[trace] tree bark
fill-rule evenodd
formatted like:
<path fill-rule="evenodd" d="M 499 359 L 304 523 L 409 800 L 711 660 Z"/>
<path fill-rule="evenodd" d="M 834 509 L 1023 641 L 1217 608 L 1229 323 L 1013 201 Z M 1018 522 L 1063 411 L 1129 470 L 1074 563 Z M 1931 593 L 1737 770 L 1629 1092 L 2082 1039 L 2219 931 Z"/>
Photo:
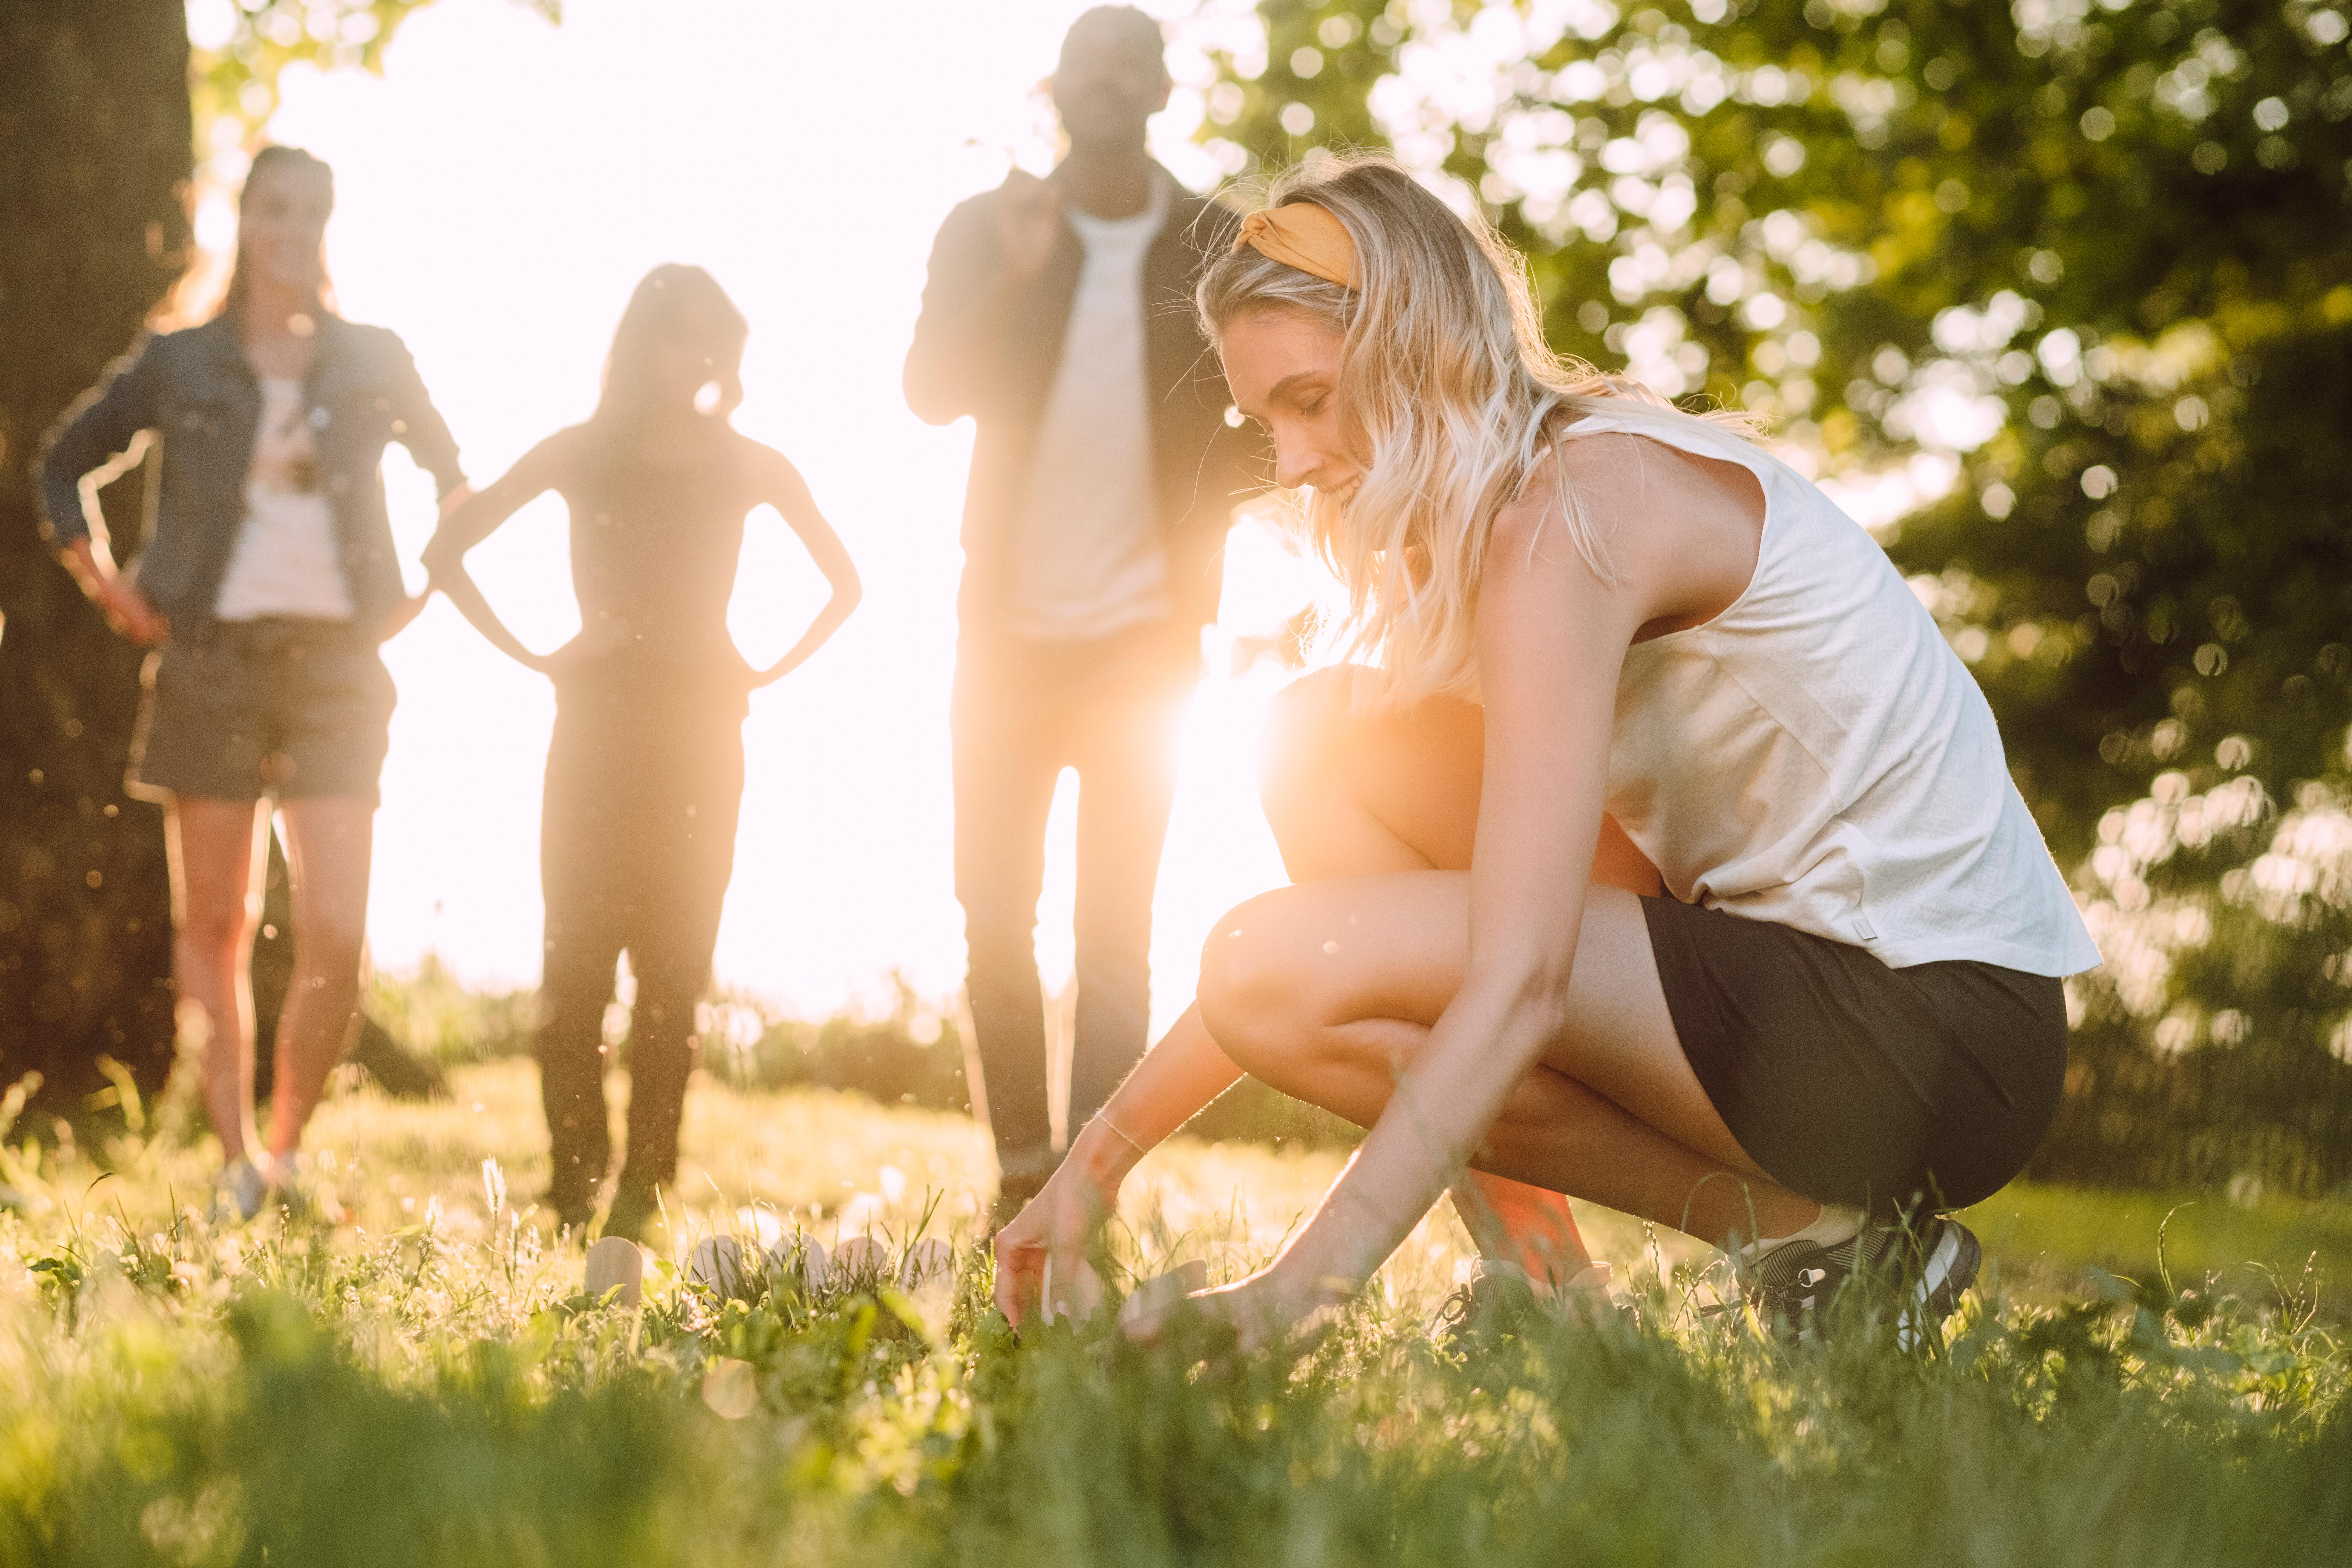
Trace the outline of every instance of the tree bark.
<path fill-rule="evenodd" d="M 0 0 L 0 1075 L 43 1074 L 42 1102 L 69 1110 L 106 1085 L 96 1058 L 111 1055 L 152 1091 L 167 1077 L 173 1046 L 170 907 L 160 810 L 125 795 L 122 781 L 139 702 L 142 654 L 112 634 L 62 568 L 40 531 L 28 472 L 44 429 L 124 351 L 187 264 L 191 234 L 185 195 L 194 167 L 189 56 L 183 0 Z M 101 500 L 119 555 L 133 554 L 144 528 L 145 465 L 108 487 Z"/>

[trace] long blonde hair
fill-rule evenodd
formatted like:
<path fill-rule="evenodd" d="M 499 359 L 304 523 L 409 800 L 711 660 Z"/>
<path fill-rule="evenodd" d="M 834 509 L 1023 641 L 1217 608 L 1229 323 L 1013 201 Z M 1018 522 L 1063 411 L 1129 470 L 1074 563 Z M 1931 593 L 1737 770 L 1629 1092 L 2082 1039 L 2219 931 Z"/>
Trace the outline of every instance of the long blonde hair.
<path fill-rule="evenodd" d="M 1268 188 L 1267 206 L 1310 201 L 1332 212 L 1356 245 L 1356 289 L 1328 281 L 1243 247 L 1226 252 L 1199 279 L 1194 301 L 1204 335 L 1214 343 L 1232 321 L 1255 310 L 1294 310 L 1343 336 L 1339 403 L 1370 449 L 1360 485 L 1345 505 L 1321 493 L 1307 497 L 1297 514 L 1305 534 L 1349 593 L 1349 613 L 1340 638 L 1346 657 L 1377 664 L 1381 677 L 1356 686 L 1374 704 L 1403 704 L 1435 696 L 1476 698 L 1473 626 L 1489 533 L 1498 513 L 1520 495 L 1548 458 L 1556 466 L 1559 521 L 1581 559 L 1603 582 L 1616 582 L 1605 539 L 1577 499 L 1559 455 L 1562 428 L 1588 414 L 1635 415 L 1666 423 L 1701 423 L 1643 386 L 1556 354 L 1547 343 L 1525 262 L 1481 218 L 1464 219 L 1384 154 L 1325 155 L 1280 174 Z"/>

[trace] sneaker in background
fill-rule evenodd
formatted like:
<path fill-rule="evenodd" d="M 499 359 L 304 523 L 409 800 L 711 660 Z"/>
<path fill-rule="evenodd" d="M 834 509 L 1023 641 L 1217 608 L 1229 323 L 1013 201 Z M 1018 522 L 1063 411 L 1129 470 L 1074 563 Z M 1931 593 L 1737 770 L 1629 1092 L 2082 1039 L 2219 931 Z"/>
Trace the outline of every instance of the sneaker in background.
<path fill-rule="evenodd" d="M 268 1175 L 248 1157 L 241 1156 L 228 1163 L 215 1178 L 212 1216 L 216 1224 L 248 1224 L 257 1216 L 268 1201 L 271 1184 Z"/>

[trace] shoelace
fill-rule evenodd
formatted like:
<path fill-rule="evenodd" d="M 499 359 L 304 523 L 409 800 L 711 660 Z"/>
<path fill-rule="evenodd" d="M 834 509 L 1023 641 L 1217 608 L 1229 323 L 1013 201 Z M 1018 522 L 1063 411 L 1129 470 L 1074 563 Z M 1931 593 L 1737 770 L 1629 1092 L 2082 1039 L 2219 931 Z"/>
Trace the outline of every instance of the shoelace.
<path fill-rule="evenodd" d="M 1454 1288 L 1441 1303 L 1432 1321 L 1432 1332 L 1444 1332 L 1467 1325 L 1475 1309 L 1475 1300 L 1473 1287 L 1466 1283 Z"/>

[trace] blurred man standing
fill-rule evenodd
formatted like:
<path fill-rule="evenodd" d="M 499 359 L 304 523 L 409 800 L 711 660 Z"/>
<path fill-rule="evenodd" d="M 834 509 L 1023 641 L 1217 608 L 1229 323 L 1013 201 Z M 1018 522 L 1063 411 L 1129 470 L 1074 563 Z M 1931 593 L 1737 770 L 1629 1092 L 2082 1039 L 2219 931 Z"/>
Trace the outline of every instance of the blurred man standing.
<path fill-rule="evenodd" d="M 963 521 L 959 659 L 953 702 L 956 888 L 967 919 L 968 990 L 1000 1168 L 999 1223 L 1032 1196 L 1061 1158 L 1050 1141 L 1043 1003 L 1034 942 L 1046 820 L 1060 769 L 1074 766 L 1081 779 L 1075 930 L 1076 993 L 1068 1128 L 1086 1123 L 1147 1047 L 1150 908 L 1172 791 L 1172 717 L 1198 674 L 1200 629 L 1216 616 L 1224 536 L 1242 479 L 1243 441 L 1224 421 L 1230 397 L 1189 305 L 1192 279 L 1233 231 L 1228 214 L 1183 190 L 1146 152 L 1146 123 L 1171 94 L 1159 24 L 1132 6 L 1100 6 L 1082 14 L 1066 35 L 1051 87 L 1069 151 L 1046 180 L 1014 170 L 999 188 L 958 205 L 939 230 L 904 383 L 910 408 L 929 424 L 973 415 L 978 426 Z"/>

